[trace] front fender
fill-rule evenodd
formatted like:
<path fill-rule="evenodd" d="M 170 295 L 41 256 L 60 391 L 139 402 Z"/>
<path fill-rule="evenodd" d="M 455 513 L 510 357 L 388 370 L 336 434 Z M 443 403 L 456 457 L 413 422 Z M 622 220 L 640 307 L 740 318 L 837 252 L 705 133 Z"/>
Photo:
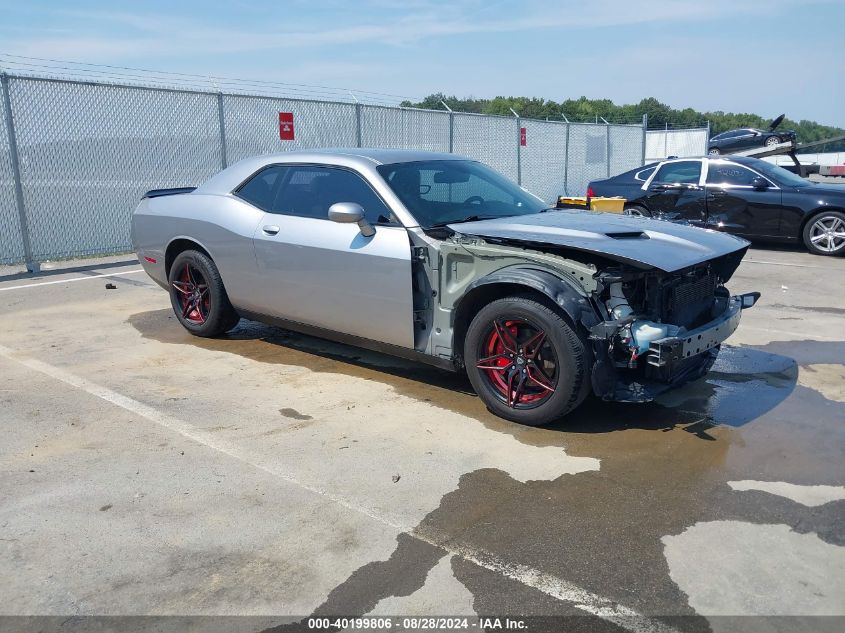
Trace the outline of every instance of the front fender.
<path fill-rule="evenodd" d="M 479 288 L 495 284 L 503 284 L 524 286 L 540 292 L 560 307 L 573 323 L 589 328 L 602 321 L 588 293 L 574 282 L 548 271 L 534 267 L 517 265 L 503 268 L 478 279 L 468 285 L 464 294 L 458 302 L 458 306 L 468 296 Z"/>

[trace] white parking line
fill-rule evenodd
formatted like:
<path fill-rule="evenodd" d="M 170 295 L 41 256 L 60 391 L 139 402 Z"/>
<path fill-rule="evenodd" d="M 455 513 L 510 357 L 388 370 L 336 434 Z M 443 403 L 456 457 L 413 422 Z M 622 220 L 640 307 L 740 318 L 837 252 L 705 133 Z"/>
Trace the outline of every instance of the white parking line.
<path fill-rule="evenodd" d="M 126 271 L 122 271 L 111 273 L 105 273 L 64 279 L 27 284 L 15 286 L 0 287 L 0 292 L 5 291 L 22 289 L 55 284 L 69 283 L 100 278 L 134 274 L 144 272 L 142 268 Z"/>
<path fill-rule="evenodd" d="M 349 500 L 329 491 L 300 481 L 293 474 L 283 471 L 275 464 L 257 464 L 243 448 L 143 403 L 60 368 L 26 356 L 0 344 L 0 356 L 83 391 L 187 438 L 281 479 L 293 485 L 327 499 L 345 508 L 364 515 L 378 522 L 411 535 L 421 541 L 527 586 L 540 591 L 549 596 L 568 603 L 582 611 L 606 620 L 636 633 L 677 633 L 676 629 L 658 620 L 643 615 L 614 601 L 591 592 L 563 579 L 534 568 L 505 561 L 491 553 L 464 545 L 451 545 L 446 538 L 440 539 L 420 534 L 412 527 L 404 526 L 372 509 Z"/>
<path fill-rule="evenodd" d="M 747 259 L 743 261 L 743 263 L 764 264 L 769 265 L 773 265 L 793 267 L 807 268 L 818 269 L 827 269 L 826 267 L 803 264 L 788 263 L 782 262 L 762 260 Z"/>

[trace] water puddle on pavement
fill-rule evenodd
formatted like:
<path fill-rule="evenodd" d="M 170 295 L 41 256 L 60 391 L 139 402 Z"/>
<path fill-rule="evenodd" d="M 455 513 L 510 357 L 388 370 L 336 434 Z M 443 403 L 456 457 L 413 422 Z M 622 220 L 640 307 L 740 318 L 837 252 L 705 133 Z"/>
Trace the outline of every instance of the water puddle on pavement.
<path fill-rule="evenodd" d="M 812 507 L 760 490 L 735 490 L 727 482 L 753 480 L 812 485 L 845 485 L 845 402 L 829 398 L 797 380 L 802 367 L 840 365 L 845 357 L 845 343 L 800 342 L 724 348 L 712 372 L 705 378 L 670 393 L 649 405 L 625 405 L 590 401 L 562 421 L 542 429 L 522 427 L 493 417 L 475 396 L 464 377 L 374 353 L 244 321 L 225 339 L 198 339 L 185 332 L 166 310 L 134 314 L 129 321 L 142 335 L 160 342 L 232 353 L 260 362 L 303 366 L 311 370 L 361 377 L 388 384 L 401 393 L 474 418 L 493 430 L 534 446 L 565 446 L 567 454 L 601 459 L 601 469 L 545 480 L 520 482 L 501 470 L 487 468 L 463 474 L 456 489 L 448 493 L 413 531 L 429 540 L 487 552 L 554 575 L 645 613 L 694 615 L 689 598 L 673 579 L 665 553 L 664 537 L 680 535 L 696 525 L 724 522 L 789 526 L 796 534 L 815 534 L 822 544 L 845 545 L 845 500 Z M 333 591 L 325 604 L 362 610 L 387 597 L 405 595 L 421 587 L 426 575 L 448 553 L 407 542 L 408 535 L 401 535 L 392 558 L 366 564 Z M 523 612 L 549 613 L 548 596 L 521 588 L 517 594 L 512 582 L 463 560 L 452 559 L 452 572 L 473 593 L 477 607 L 510 604 L 508 595 L 520 595 Z"/>

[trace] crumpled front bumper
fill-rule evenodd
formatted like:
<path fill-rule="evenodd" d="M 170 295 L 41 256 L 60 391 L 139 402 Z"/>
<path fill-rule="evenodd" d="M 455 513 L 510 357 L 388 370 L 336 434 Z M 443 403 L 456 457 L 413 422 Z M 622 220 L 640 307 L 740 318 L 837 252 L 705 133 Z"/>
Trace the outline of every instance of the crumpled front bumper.
<path fill-rule="evenodd" d="M 760 293 L 746 293 L 748 294 L 734 296 L 729 299 L 727 308 L 720 316 L 704 325 L 691 331 L 686 332 L 679 336 L 669 337 L 651 342 L 647 354 L 647 363 L 655 367 L 662 368 L 669 366 L 676 365 L 681 361 L 697 356 L 719 345 L 731 335 L 738 327 L 741 317 L 742 310 L 753 306 L 759 298 Z"/>
<path fill-rule="evenodd" d="M 644 402 L 651 401 L 662 392 L 703 376 L 709 371 L 715 361 L 720 346 L 737 328 L 741 319 L 742 310 L 752 307 L 761 296 L 758 292 L 729 297 L 726 308 L 718 317 L 694 330 L 688 331 L 680 335 L 651 342 L 648 352 L 640 357 L 647 364 L 636 372 L 613 368 L 609 365 L 608 360 L 598 356 L 594 367 L 592 380 L 594 392 L 605 400 L 629 402 Z"/>

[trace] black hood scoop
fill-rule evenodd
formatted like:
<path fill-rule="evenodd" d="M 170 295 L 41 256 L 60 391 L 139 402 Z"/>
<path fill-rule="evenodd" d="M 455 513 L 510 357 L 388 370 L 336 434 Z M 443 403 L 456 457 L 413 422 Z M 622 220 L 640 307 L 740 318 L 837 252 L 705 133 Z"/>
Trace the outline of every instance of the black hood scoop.
<path fill-rule="evenodd" d="M 626 231 L 624 232 L 609 232 L 604 234 L 609 237 L 615 239 L 649 239 L 649 236 L 645 233 L 641 231 Z"/>

